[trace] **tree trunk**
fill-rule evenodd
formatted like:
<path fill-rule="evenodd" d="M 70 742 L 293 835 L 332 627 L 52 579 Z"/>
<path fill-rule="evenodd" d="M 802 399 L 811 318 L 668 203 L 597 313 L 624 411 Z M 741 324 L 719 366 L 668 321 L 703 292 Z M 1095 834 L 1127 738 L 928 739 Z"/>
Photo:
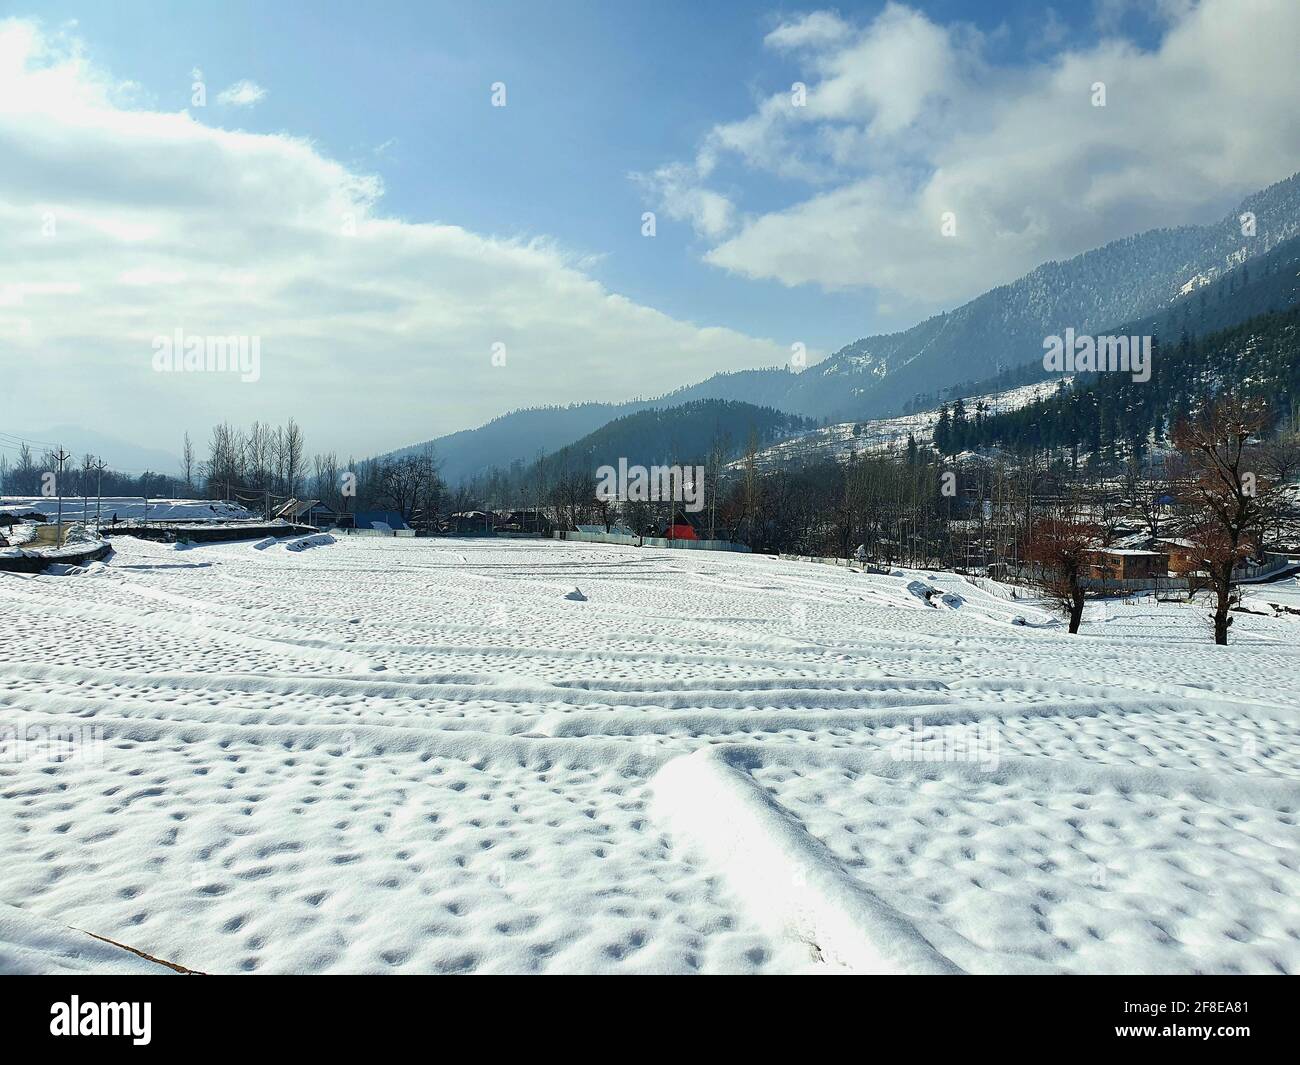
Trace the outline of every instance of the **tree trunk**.
<path fill-rule="evenodd" d="M 1071 580 L 1071 594 L 1069 628 L 1069 634 L 1077 634 L 1080 627 L 1085 604 L 1085 597 L 1077 576 L 1073 576 Z"/>
<path fill-rule="evenodd" d="M 1227 631 L 1230 624 L 1229 609 L 1231 594 L 1231 577 L 1233 565 L 1230 560 L 1219 572 L 1215 573 L 1216 599 L 1216 608 L 1214 616 L 1214 636 L 1216 645 L 1227 645 Z"/>

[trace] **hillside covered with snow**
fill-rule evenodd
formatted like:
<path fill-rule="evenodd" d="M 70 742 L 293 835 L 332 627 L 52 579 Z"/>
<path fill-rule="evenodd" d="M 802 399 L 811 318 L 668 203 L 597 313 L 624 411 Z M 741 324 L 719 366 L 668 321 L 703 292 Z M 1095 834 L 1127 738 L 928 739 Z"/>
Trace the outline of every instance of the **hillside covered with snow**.
<path fill-rule="evenodd" d="M 892 451 L 901 453 L 906 447 L 909 435 L 923 448 L 931 443 L 940 412 L 934 409 L 891 418 L 834 424 L 788 438 L 756 453 L 756 465 L 762 470 L 821 461 L 844 462 L 859 454 Z M 1021 408 L 1040 398 L 1051 395 L 1074 378 L 1070 375 L 1063 376 L 1006 390 L 963 399 L 969 415 L 973 416 L 978 405 L 983 404 L 991 416 Z M 728 468 L 739 469 L 745 465 L 743 459 L 731 463 Z"/>

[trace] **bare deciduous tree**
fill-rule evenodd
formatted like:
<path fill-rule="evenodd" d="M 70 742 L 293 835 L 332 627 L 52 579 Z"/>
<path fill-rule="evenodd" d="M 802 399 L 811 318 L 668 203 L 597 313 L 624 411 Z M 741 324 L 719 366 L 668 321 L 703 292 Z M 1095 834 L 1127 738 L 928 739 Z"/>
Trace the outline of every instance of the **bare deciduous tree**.
<path fill-rule="evenodd" d="M 1270 484 L 1260 462 L 1259 447 L 1252 442 L 1270 426 L 1271 418 L 1266 402 L 1225 393 L 1194 417 L 1179 422 L 1171 437 L 1187 472 L 1186 485 L 1195 514 L 1190 534 L 1199 564 L 1206 573 L 1216 601 L 1213 619 L 1215 644 L 1226 645 L 1232 601 L 1233 570 L 1249 551 L 1247 532 L 1260 525 L 1264 517 Z"/>

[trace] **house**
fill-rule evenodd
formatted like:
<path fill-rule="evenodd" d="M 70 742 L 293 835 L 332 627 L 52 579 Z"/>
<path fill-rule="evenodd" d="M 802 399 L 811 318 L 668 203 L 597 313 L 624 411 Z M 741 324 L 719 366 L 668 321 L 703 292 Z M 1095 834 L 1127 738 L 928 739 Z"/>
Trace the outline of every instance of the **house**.
<path fill-rule="evenodd" d="M 472 510 L 457 513 L 450 515 L 443 525 L 446 532 L 452 535 L 492 535 L 495 530 L 494 516 L 490 513 L 478 510 Z"/>
<path fill-rule="evenodd" d="M 1098 548 L 1083 552 L 1088 568 L 1087 576 L 1094 579 L 1131 580 L 1148 580 L 1167 577 L 1169 569 L 1169 556 L 1166 552 L 1134 549 Z"/>
<path fill-rule="evenodd" d="M 700 537 L 694 525 L 684 511 L 677 510 L 663 533 L 664 537 L 670 540 L 698 540 Z"/>
<path fill-rule="evenodd" d="M 1192 541 L 1181 538 L 1167 537 L 1154 540 L 1154 548 L 1168 554 L 1170 572 L 1177 574 L 1185 574 L 1199 568 L 1195 559 L 1195 547 Z"/>
<path fill-rule="evenodd" d="M 339 523 L 340 515 L 334 509 L 323 503 L 316 501 L 304 511 L 300 520 L 307 524 L 319 529 L 331 528 Z"/>
<path fill-rule="evenodd" d="M 271 513 L 271 517 L 280 518 L 293 523 L 305 523 L 307 514 L 319 504 L 319 500 L 300 500 L 296 498 L 290 498 L 279 508 Z"/>
<path fill-rule="evenodd" d="M 529 534 L 549 536 L 555 529 L 554 523 L 541 511 L 530 509 L 524 509 L 496 515 L 496 529 L 500 532 L 520 534 Z"/>

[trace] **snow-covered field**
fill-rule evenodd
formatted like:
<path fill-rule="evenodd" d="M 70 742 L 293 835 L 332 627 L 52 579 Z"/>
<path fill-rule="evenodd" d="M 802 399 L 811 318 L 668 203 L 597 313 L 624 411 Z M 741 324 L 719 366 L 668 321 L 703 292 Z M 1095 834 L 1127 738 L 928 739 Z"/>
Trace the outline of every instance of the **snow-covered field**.
<path fill-rule="evenodd" d="M 159 969 L 74 928 L 202 972 L 745 972 L 867 970 L 914 972 L 1300 972 L 1300 617 L 1239 614 L 1227 650 L 1210 644 L 1203 608 L 1145 602 L 1091 604 L 1083 636 L 1069 637 L 1049 613 L 994 584 L 982 590 L 954 574 L 877 576 L 765 557 L 526 541 L 343 539 L 303 547 L 242 543 L 185 548 L 118 538 L 113 561 L 79 576 L 0 576 L 0 854 L 0 971 Z M 76 759 L 45 757 L 41 730 L 82 730 Z"/>
<path fill-rule="evenodd" d="M 145 499 L 141 497 L 106 496 L 98 500 L 93 496 L 86 499 L 79 495 L 63 497 L 61 515 L 65 522 L 95 521 L 96 514 L 105 525 L 115 516 L 118 520 L 219 521 L 250 519 L 255 516 L 239 504 L 202 499 Z M 59 512 L 60 502 L 57 498 L 41 496 L 0 496 L 0 512 L 7 510 L 21 512 L 33 510 L 45 515 L 52 521 Z"/>

